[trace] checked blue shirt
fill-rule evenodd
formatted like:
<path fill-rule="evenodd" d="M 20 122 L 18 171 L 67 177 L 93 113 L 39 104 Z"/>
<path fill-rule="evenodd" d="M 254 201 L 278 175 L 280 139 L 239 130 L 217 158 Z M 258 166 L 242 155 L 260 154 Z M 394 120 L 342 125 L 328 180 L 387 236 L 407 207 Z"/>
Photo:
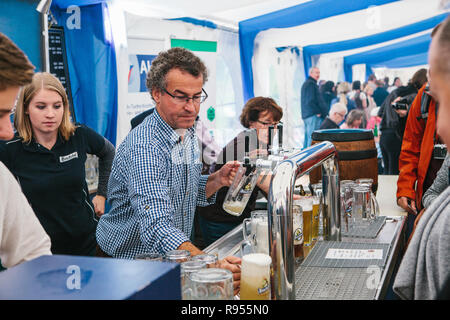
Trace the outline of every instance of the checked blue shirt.
<path fill-rule="evenodd" d="M 96 235 L 99 246 L 106 253 L 116 258 L 133 259 L 137 254 L 153 252 L 162 253 L 176 249 L 184 242 L 189 241 L 193 225 L 196 206 L 205 206 L 215 202 L 215 195 L 207 200 L 205 188 L 208 177 L 201 175 L 202 164 L 200 160 L 200 150 L 194 127 L 186 130 L 183 140 L 160 116 L 156 110 L 131 131 L 118 148 L 113 164 L 108 187 L 108 200 L 111 205 L 111 210 L 103 215 L 98 223 Z"/>

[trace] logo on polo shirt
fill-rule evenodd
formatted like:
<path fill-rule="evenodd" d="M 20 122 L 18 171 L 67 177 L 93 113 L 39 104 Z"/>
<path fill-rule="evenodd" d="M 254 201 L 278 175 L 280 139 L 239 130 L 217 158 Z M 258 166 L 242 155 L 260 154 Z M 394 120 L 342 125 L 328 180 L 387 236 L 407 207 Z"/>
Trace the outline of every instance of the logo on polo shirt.
<path fill-rule="evenodd" d="M 78 158 L 78 153 L 76 152 L 74 152 L 70 154 L 65 156 L 60 156 L 60 163 L 63 163 L 69 161 L 73 159 Z"/>

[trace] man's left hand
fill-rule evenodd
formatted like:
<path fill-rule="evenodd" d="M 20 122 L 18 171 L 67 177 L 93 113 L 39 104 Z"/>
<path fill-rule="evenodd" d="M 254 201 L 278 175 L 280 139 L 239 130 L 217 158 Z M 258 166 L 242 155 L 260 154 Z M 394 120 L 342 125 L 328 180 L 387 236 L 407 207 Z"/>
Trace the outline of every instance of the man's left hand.
<path fill-rule="evenodd" d="M 217 267 L 229 270 L 233 273 L 233 281 L 234 295 L 238 294 L 240 289 L 241 269 L 240 267 L 241 263 L 241 259 L 237 257 L 233 256 L 228 256 L 223 259 L 218 261 L 217 263 Z"/>
<path fill-rule="evenodd" d="M 100 217 L 104 214 L 105 209 L 105 205 L 106 199 L 104 196 L 96 195 L 92 200 L 93 206 L 94 204 L 94 209 L 97 216 Z"/>

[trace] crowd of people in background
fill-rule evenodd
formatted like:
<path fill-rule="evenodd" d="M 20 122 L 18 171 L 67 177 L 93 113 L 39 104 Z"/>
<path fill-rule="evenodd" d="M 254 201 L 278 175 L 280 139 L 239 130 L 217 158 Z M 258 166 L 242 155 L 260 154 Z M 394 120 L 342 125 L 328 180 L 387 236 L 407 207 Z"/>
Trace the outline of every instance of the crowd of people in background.
<path fill-rule="evenodd" d="M 351 83 L 344 81 L 335 83 L 329 80 L 320 80 L 320 70 L 316 67 L 311 67 L 309 76 L 302 86 L 301 97 L 301 106 L 302 116 L 305 128 L 305 134 L 303 148 L 311 146 L 311 135 L 313 131 L 325 129 L 369 129 L 373 131 L 376 145 L 378 150 L 379 174 L 399 175 L 398 163 L 403 135 L 409 108 L 418 92 L 427 81 L 427 69 L 417 70 L 409 81 L 405 85 L 400 78 L 396 76 L 391 83 L 388 76 L 378 80 L 374 73 L 369 76 L 366 82 L 356 80 Z"/>

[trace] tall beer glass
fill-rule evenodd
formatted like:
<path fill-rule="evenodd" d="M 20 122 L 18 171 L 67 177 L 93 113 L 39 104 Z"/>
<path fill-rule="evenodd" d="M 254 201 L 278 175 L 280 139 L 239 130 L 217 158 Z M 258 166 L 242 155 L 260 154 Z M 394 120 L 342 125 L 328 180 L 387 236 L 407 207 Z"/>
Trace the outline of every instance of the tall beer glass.
<path fill-rule="evenodd" d="M 253 254 L 248 254 L 242 257 L 241 268 L 240 293 L 240 300 L 270 300 L 271 298 L 270 280 L 271 258 L 269 255 L 260 253 L 251 253 Z"/>
<path fill-rule="evenodd" d="M 312 197 L 308 196 L 304 196 L 306 197 L 303 197 L 299 200 L 297 200 L 302 208 L 303 214 L 303 243 L 305 247 L 308 247 L 312 245 L 312 227 L 313 205 L 313 201 Z"/>
<path fill-rule="evenodd" d="M 303 235 L 303 213 L 302 208 L 299 202 L 296 199 L 293 203 L 293 224 L 294 246 L 294 254 L 296 263 L 300 263 L 304 259 L 303 240 L 304 242 Z"/>

